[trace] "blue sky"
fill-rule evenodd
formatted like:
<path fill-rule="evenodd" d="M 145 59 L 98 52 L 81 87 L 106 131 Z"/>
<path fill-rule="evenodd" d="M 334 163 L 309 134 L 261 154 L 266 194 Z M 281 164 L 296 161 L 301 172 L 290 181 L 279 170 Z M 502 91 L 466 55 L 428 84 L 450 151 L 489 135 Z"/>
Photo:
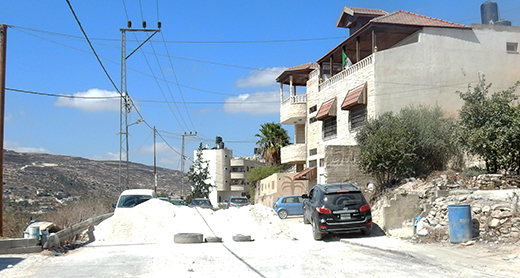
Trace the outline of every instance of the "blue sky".
<path fill-rule="evenodd" d="M 126 28 L 127 19 L 132 20 L 134 28 L 140 28 L 143 19 L 149 28 L 155 28 L 157 20 L 162 22 L 162 30 L 127 60 L 127 89 L 139 112 L 133 109 L 128 118 L 129 125 L 142 117 L 146 121 L 129 127 L 129 160 L 153 166 L 153 126 L 157 128 L 156 149 L 158 166 L 180 170 L 181 134 L 197 132 L 197 136 L 186 137 L 185 153 L 190 157 L 201 142 L 213 146 L 217 135 L 222 137 L 226 147 L 232 149 L 235 156 L 252 156 L 260 125 L 267 122 L 279 122 L 279 86 L 274 80 L 285 68 L 316 61 L 348 36 L 348 29 L 336 28 L 335 24 L 344 6 L 382 9 L 388 12 L 403 10 L 462 24 L 480 23 L 480 1 L 341 1 L 337 0 L 317 1 L 299 0 L 273 1 L 176 1 L 154 0 L 86 1 L 70 0 L 72 7 L 113 82 L 120 90 L 121 28 Z M 117 97 L 118 93 L 98 62 L 83 35 L 66 1 L 3 1 L 0 11 L 0 22 L 11 26 L 7 32 L 7 53 L 4 148 L 21 152 L 40 152 L 102 160 L 119 160 L 119 102 L 117 98 L 93 99 L 56 97 L 62 95 L 81 97 Z M 520 1 L 498 1 L 500 18 L 511 20 L 515 26 L 520 25 Z M 127 54 L 148 37 L 145 33 L 127 32 Z M 291 135 L 294 127 L 285 126 Z M 14 91 L 9 89 L 28 91 L 33 93 Z"/>

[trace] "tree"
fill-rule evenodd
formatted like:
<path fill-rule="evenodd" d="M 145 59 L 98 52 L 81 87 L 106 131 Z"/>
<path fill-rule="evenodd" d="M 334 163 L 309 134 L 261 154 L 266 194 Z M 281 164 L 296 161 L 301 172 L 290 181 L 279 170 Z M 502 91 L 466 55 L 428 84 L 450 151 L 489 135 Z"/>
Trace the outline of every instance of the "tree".
<path fill-rule="evenodd" d="M 387 112 L 374 119 L 370 120 L 358 131 L 356 139 L 360 148 L 360 155 L 358 163 L 361 169 L 377 178 L 379 191 L 391 185 L 393 180 L 410 177 L 423 177 L 436 170 L 441 170 L 445 168 L 448 162 L 457 152 L 456 138 L 453 134 L 454 126 L 454 121 L 448 118 L 444 118 L 442 110 L 438 107 L 431 108 L 421 106 L 417 107 L 409 107 L 402 109 L 399 113 Z"/>
<path fill-rule="evenodd" d="M 266 163 L 272 165 L 277 165 L 281 164 L 281 148 L 290 144 L 288 135 L 286 130 L 279 124 L 272 123 L 266 123 L 261 125 L 260 134 L 255 134 L 255 137 L 261 138 L 255 143 L 258 147 L 257 152 L 261 154 Z"/>
<path fill-rule="evenodd" d="M 495 173 L 500 170 L 515 171 L 519 171 L 520 167 L 520 107 L 514 103 L 518 98 L 514 93 L 517 87 L 520 83 L 518 82 L 513 86 L 506 90 L 493 93 L 490 98 L 488 95 L 491 84 L 486 85 L 484 79 L 472 89 L 468 85 L 468 91 L 464 93 L 458 92 L 461 99 L 465 101 L 459 113 L 462 137 L 461 135 L 460 140 L 466 151 L 482 158 L 485 162 L 487 171 L 491 173 Z"/>
<path fill-rule="evenodd" d="M 267 166 L 261 166 L 252 168 L 248 171 L 246 175 L 247 175 L 246 178 L 250 186 L 250 199 L 251 203 L 254 203 L 256 189 L 259 181 L 275 173 L 279 173 L 284 171 L 277 165 L 269 165 Z"/>
<path fill-rule="evenodd" d="M 210 178 L 208 166 L 208 161 L 204 160 L 202 154 L 203 146 L 201 142 L 196 152 L 196 158 L 187 175 L 192 187 L 191 193 L 187 196 L 186 201 L 188 203 L 195 198 L 208 198 L 211 191 L 212 185 L 206 182 Z"/>

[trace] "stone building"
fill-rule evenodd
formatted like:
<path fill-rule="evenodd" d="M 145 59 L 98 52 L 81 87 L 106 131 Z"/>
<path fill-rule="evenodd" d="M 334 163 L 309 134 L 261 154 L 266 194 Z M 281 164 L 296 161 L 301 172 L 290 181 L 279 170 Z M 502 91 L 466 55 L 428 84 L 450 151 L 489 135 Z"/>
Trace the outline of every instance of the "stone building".
<path fill-rule="evenodd" d="M 464 92 L 484 79 L 493 84 L 490 91 L 499 91 L 507 89 L 520 79 L 520 72 L 514 69 L 520 62 L 518 44 L 520 40 L 520 27 L 503 25 L 473 24 L 468 26 L 404 11 L 386 12 L 382 10 L 344 7 L 336 24 L 337 28 L 349 28 L 350 35 L 316 61 L 287 69 L 279 76 L 281 105 L 280 120 L 282 124 L 294 126 L 294 143 L 281 149 L 281 164 L 294 164 L 297 172 L 316 171 L 315 180 L 309 180 L 310 183 L 325 183 L 350 181 L 364 187 L 372 178 L 360 172 L 356 165 L 356 133 L 366 120 L 388 111 L 396 112 L 409 105 L 439 105 L 450 116 L 456 116 L 463 103 L 456 91 Z"/>

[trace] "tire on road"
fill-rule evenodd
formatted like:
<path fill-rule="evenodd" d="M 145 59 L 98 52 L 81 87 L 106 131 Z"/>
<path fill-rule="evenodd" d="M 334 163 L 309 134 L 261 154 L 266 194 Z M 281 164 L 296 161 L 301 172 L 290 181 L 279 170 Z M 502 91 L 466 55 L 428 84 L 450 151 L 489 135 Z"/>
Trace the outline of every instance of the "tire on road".
<path fill-rule="evenodd" d="M 288 212 L 285 210 L 281 210 L 278 212 L 278 216 L 282 219 L 286 219 L 288 215 Z"/>
<path fill-rule="evenodd" d="M 178 234 L 174 234 L 174 243 L 178 243 L 182 244 L 189 243 L 202 243 L 203 241 L 203 234 L 197 233 L 176 233 Z"/>
<path fill-rule="evenodd" d="M 303 214 L 303 223 L 306 224 L 310 224 L 310 222 L 305 216 L 305 214 Z"/>
<path fill-rule="evenodd" d="M 323 239 L 323 233 L 319 232 L 319 229 L 315 223 L 313 223 L 312 226 L 313 238 L 318 241 Z"/>
<path fill-rule="evenodd" d="M 220 243 L 222 242 L 222 238 L 220 237 L 216 237 L 217 236 L 213 237 L 207 237 L 205 238 L 205 242 L 212 243 Z"/>
<path fill-rule="evenodd" d="M 232 236 L 233 241 L 238 242 L 247 242 L 252 241 L 251 237 L 252 236 L 248 235 L 237 234 Z"/>

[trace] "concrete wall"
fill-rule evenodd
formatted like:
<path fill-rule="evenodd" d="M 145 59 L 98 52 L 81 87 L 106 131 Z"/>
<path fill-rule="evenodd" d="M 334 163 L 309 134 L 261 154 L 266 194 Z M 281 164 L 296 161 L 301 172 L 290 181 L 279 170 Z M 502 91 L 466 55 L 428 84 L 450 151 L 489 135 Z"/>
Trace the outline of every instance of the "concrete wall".
<path fill-rule="evenodd" d="M 260 183 L 255 194 L 255 204 L 262 204 L 266 206 L 271 207 L 276 199 L 279 197 L 289 195 L 295 195 L 307 193 L 309 189 L 308 181 L 304 180 L 294 180 L 294 176 L 298 173 L 276 173 L 260 181 Z"/>
<path fill-rule="evenodd" d="M 344 182 L 348 181 L 356 184 L 364 189 L 368 182 L 375 182 L 375 179 L 371 176 L 362 172 L 357 165 L 357 158 L 359 154 L 359 146 L 325 146 L 325 165 L 324 170 L 326 177 L 326 183 Z"/>
<path fill-rule="evenodd" d="M 457 116 L 459 110 L 463 103 L 456 91 L 466 92 L 470 83 L 473 87 L 479 82 L 479 72 L 483 73 L 488 84 L 492 82 L 491 92 L 508 88 L 520 79 L 520 73 L 515 69 L 520 62 L 520 55 L 506 52 L 506 42 L 520 42 L 520 27 L 492 26 L 476 25 L 474 29 L 430 28 L 424 28 L 420 34 L 418 42 L 404 45 L 383 51 L 374 54 L 374 63 L 375 91 L 376 95 L 369 99 L 369 103 L 373 104 L 376 115 L 386 111 L 398 111 L 402 108 L 412 104 L 439 105 L 450 115 Z"/>

